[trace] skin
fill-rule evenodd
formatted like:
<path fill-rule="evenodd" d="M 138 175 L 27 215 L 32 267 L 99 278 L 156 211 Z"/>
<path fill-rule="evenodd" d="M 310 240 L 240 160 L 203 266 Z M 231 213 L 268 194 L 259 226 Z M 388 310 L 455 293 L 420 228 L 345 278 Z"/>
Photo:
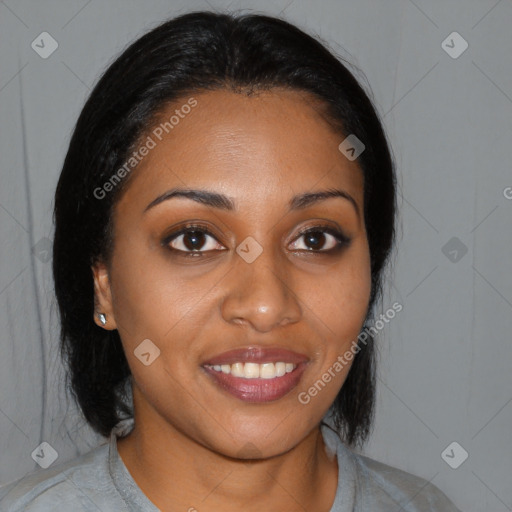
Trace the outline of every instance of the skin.
<path fill-rule="evenodd" d="M 211 91 L 193 95 L 199 104 L 142 160 L 115 209 L 113 257 L 110 266 L 100 262 L 93 266 L 97 311 L 107 314 L 106 329 L 118 329 L 133 376 L 135 427 L 129 436 L 118 440 L 118 452 L 136 483 L 155 505 L 164 511 L 186 510 L 209 511 L 329 511 L 335 498 L 338 474 L 337 459 L 327 455 L 319 425 L 343 384 L 351 366 L 347 365 L 306 405 L 300 403 L 297 395 L 311 387 L 355 341 L 365 319 L 371 291 L 370 256 L 363 215 L 364 179 L 357 161 L 349 161 L 337 148 L 345 136 L 333 130 L 319 113 L 318 104 L 307 93 L 274 89 L 251 96 L 225 91 Z M 244 402 L 219 389 L 200 366 L 209 358 L 231 349 L 250 346 L 280 346 L 304 354 L 310 359 L 298 387 L 279 400 L 262 404 Z M 236 210 L 226 211 L 183 198 L 168 199 L 144 213 L 145 207 L 163 192 L 175 187 L 206 189 L 227 195 L 236 203 Z M 214 237 L 205 236 L 201 257 L 185 257 L 169 248 L 187 250 L 183 235 L 163 247 L 162 240 L 191 220 L 205 224 Z M 334 247 L 336 240 L 328 234 L 312 249 L 299 229 L 325 223 L 350 237 L 350 244 L 331 254 L 320 250 Z M 303 209 L 289 212 L 288 203 L 296 195 L 334 188 L 343 190 L 355 200 L 359 213 L 349 200 L 337 197 L 316 202 Z M 248 264 L 234 249 L 250 235 L 264 250 L 254 262 Z M 150 339 L 160 350 L 160 355 L 147 367 L 133 353 L 144 339 Z M 163 118 L 168 119 L 188 98 L 165 109 Z"/>

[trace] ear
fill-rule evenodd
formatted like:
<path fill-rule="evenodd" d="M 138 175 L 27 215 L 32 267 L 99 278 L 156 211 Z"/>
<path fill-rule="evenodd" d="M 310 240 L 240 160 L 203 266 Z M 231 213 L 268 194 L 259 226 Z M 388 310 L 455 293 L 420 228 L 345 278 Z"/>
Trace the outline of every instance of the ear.
<path fill-rule="evenodd" d="M 113 311 L 111 287 L 107 266 L 102 262 L 96 262 L 91 268 L 93 274 L 94 284 L 94 300 L 95 304 L 94 321 L 98 326 L 108 330 L 113 330 L 117 328 L 115 317 Z M 100 321 L 98 315 L 99 313 L 103 313 L 106 318 L 106 323 L 104 326 Z"/>

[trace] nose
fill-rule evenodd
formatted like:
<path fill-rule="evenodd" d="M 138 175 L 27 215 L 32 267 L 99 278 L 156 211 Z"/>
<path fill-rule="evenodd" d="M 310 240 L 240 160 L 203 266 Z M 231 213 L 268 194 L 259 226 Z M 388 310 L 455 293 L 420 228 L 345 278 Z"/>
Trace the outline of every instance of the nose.
<path fill-rule="evenodd" d="M 235 267 L 229 274 L 228 292 L 224 298 L 221 307 L 222 315 L 225 321 L 242 325 L 249 325 L 258 332 L 268 332 L 277 327 L 296 322 L 300 320 L 302 312 L 298 298 L 291 287 L 291 283 L 283 261 L 277 262 L 271 250 L 264 250 L 260 256 L 252 263 L 248 263 L 235 254 Z"/>

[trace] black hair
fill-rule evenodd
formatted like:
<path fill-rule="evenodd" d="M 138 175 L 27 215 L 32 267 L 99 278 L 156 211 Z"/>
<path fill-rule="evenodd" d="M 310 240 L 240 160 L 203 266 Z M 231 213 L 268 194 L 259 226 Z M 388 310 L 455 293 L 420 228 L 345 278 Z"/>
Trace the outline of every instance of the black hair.
<path fill-rule="evenodd" d="M 140 138 L 166 105 L 194 92 L 224 89 L 240 93 L 281 88 L 309 93 L 319 100 L 329 120 L 339 132 L 341 141 L 351 133 L 366 145 L 357 161 L 364 174 L 364 215 L 371 260 L 371 293 L 367 319 L 382 291 L 383 270 L 393 245 L 395 234 L 396 187 L 394 163 L 382 126 L 372 102 L 351 72 L 323 43 L 286 21 L 265 15 L 192 12 L 164 22 L 129 45 L 102 75 L 82 109 L 72 136 L 56 189 L 54 211 L 53 275 L 61 322 L 61 354 L 67 366 L 68 384 L 86 420 L 95 431 L 106 437 L 120 420 L 133 415 L 132 405 L 124 400 L 123 390 L 131 374 L 117 330 L 107 331 L 93 323 L 95 306 L 92 265 L 99 261 L 110 262 L 113 239 L 113 212 L 130 176 L 99 200 L 97 192 L 123 165 Z M 375 404 L 375 346 L 371 338 L 357 353 L 345 382 L 331 408 L 333 422 L 340 436 L 348 445 L 363 444 L 371 431 Z"/>

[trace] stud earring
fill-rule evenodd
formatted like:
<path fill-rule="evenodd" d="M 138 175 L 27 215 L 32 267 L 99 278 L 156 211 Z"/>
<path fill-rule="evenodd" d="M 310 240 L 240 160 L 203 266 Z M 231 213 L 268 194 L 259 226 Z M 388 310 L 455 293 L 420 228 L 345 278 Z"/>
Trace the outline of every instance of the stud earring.
<path fill-rule="evenodd" d="M 102 313 L 100 313 L 99 312 L 98 317 L 102 325 L 106 325 L 106 315 Z"/>

